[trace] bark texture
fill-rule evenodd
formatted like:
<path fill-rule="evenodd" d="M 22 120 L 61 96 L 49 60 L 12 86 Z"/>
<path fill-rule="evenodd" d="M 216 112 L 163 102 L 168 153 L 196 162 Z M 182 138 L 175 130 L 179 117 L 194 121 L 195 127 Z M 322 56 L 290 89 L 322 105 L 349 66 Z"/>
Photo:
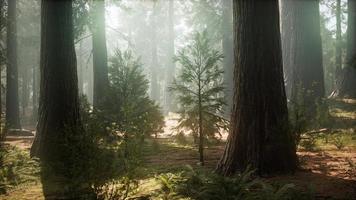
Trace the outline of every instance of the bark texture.
<path fill-rule="evenodd" d="M 3 12 L 4 0 L 0 0 L 0 51 L 1 49 L 0 56 L 0 77 L 3 77 L 2 76 L 3 58 L 3 51 L 2 53 L 3 48 L 2 41 L 3 43 L 2 31 L 4 24 L 3 19 Z M 2 79 L 0 78 L 0 119 L 2 119 L 2 100 L 2 86 L 1 88 L 2 83 Z M 4 138 L 1 137 L 3 136 L 2 132 L 2 128 L 0 128 L 0 140 Z"/>
<path fill-rule="evenodd" d="M 108 88 L 109 81 L 108 80 L 108 72 L 107 49 L 106 43 L 105 20 L 105 0 L 97 0 L 92 2 L 93 16 L 92 38 L 93 50 L 93 72 L 94 82 L 93 101 L 94 107 L 101 109 L 104 103 L 105 99 L 105 95 Z"/>
<path fill-rule="evenodd" d="M 8 3 L 8 10 L 7 33 L 7 59 L 6 82 L 6 129 L 21 129 L 19 114 L 19 106 L 18 83 L 18 77 L 17 54 L 17 42 L 16 19 L 16 6 L 17 0 L 9 0 Z"/>
<path fill-rule="evenodd" d="M 174 78 L 175 70 L 175 63 L 173 60 L 173 58 L 175 54 L 175 44 L 174 23 L 174 0 L 169 0 L 169 8 L 168 12 L 169 18 L 169 25 L 168 23 L 169 30 L 169 34 L 168 61 L 166 78 L 165 97 L 165 108 L 166 112 L 172 111 L 173 107 L 172 102 L 172 95 L 169 91 L 169 87 L 171 86 L 173 78 Z"/>
<path fill-rule="evenodd" d="M 341 0 L 337 0 L 336 5 L 336 35 L 335 54 L 335 86 L 339 85 L 341 79 L 342 69 L 342 41 L 341 18 Z"/>
<path fill-rule="evenodd" d="M 222 46 L 224 58 L 223 62 L 224 70 L 224 79 L 226 90 L 225 89 L 225 94 L 227 105 L 225 110 L 225 114 L 228 118 L 231 114 L 232 107 L 233 103 L 233 92 L 234 88 L 233 77 L 233 73 L 234 69 L 233 64 L 234 60 L 233 55 L 233 40 L 232 17 L 232 0 L 225 0 L 221 3 L 223 3 L 223 16 L 222 27 L 223 31 Z"/>
<path fill-rule="evenodd" d="M 345 67 L 343 70 L 343 76 L 341 80 L 340 86 L 338 90 L 333 96 L 341 97 L 356 98 L 356 1 L 352 0 L 348 0 L 348 20 L 347 37 L 346 56 L 346 60 Z"/>
<path fill-rule="evenodd" d="M 324 79 L 324 75 L 322 59 L 322 49 L 320 29 L 320 23 L 319 0 L 282 0 L 282 13 L 288 16 L 283 22 L 282 24 L 284 67 L 287 73 L 287 88 L 289 91 L 291 101 L 296 103 L 296 96 L 301 93 L 303 94 L 304 105 L 306 105 L 306 113 L 311 119 L 316 113 L 317 104 L 325 96 Z"/>
<path fill-rule="evenodd" d="M 288 115 L 286 97 L 284 88 L 280 37 L 278 0 L 258 0 L 240 1 L 236 0 L 233 2 L 234 26 L 234 50 L 235 62 L 234 81 L 235 85 L 233 110 L 231 120 L 231 128 L 223 156 L 217 167 L 217 172 L 226 175 L 230 175 L 239 170 L 243 170 L 249 166 L 256 169 L 259 174 L 285 173 L 294 171 L 296 167 L 296 156 L 294 139 L 288 130 Z"/>
<path fill-rule="evenodd" d="M 79 104 L 78 95 L 76 59 L 74 45 L 72 13 L 72 0 L 66 0 L 58 1 L 54 0 L 42 0 L 41 33 L 40 87 L 39 110 L 39 117 L 37 127 L 37 132 L 34 143 L 31 149 L 31 156 L 38 156 L 41 160 L 41 175 L 44 194 L 46 199 L 91 199 L 84 197 L 87 191 L 87 189 L 80 186 L 73 183 L 80 177 L 72 177 L 72 170 L 79 167 L 80 157 L 73 163 L 73 156 L 81 153 L 72 151 L 77 148 L 78 144 L 74 142 L 80 136 L 84 134 L 79 115 Z"/>
<path fill-rule="evenodd" d="M 158 8 L 156 2 L 154 5 L 153 12 L 151 18 L 152 27 L 151 44 L 151 59 L 152 57 L 151 64 L 151 78 L 150 83 L 151 95 L 151 99 L 154 100 L 159 103 L 160 101 L 160 87 L 158 77 L 158 57 L 157 53 L 158 49 L 157 44 L 157 16 Z"/>

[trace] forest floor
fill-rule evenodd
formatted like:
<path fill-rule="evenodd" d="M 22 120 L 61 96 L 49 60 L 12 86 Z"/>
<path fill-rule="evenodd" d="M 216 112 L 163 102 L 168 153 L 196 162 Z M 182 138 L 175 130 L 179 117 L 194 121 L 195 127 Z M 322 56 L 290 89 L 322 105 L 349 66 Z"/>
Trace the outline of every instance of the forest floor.
<path fill-rule="evenodd" d="M 334 102 L 330 108 L 331 114 L 334 119 L 332 130 L 337 131 L 338 134 L 342 134 L 345 147 L 339 149 L 330 141 L 327 143 L 323 140 L 316 141 L 316 148 L 308 151 L 300 147 L 297 153 L 300 161 L 300 168 L 295 174 L 290 175 L 265 177 L 261 178 L 268 182 L 289 183 L 293 183 L 299 188 L 303 190 L 313 190 L 317 199 L 356 199 L 356 100 L 339 100 Z M 156 147 L 152 150 L 152 140 L 147 143 L 142 169 L 145 175 L 139 182 L 139 195 L 147 195 L 155 192 L 160 186 L 155 179 L 157 175 L 170 172 L 173 173 L 184 170 L 185 166 L 189 165 L 196 169 L 200 170 L 213 171 L 223 152 L 225 143 L 223 141 L 213 145 L 209 145 L 205 150 L 205 154 L 206 162 L 204 167 L 198 165 L 198 153 L 197 148 L 191 145 L 186 145 L 178 144 L 170 133 L 155 139 Z M 13 200 L 39 200 L 43 199 L 40 181 L 36 181 L 25 185 L 20 185 L 12 189 L 8 194 L 0 196 L 0 199 Z M 33 140 L 32 136 L 9 136 L 6 140 L 7 144 L 16 146 L 24 150 L 28 151 Z M 173 121 L 166 124 L 174 125 Z M 166 129 L 166 132 L 171 130 Z"/>

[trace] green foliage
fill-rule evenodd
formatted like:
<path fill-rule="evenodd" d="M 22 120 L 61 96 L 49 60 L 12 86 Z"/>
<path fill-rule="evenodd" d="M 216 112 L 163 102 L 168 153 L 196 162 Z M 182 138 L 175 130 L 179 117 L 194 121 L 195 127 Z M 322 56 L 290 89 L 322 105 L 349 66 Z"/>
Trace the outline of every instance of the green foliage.
<path fill-rule="evenodd" d="M 73 3 L 73 16 L 74 32 L 74 36 L 75 40 L 77 40 L 85 33 L 87 29 L 87 25 L 89 24 L 89 13 L 88 4 L 89 0 L 74 0 Z"/>
<path fill-rule="evenodd" d="M 309 123 L 309 122 L 306 115 L 306 106 L 304 100 L 304 96 L 305 92 L 304 89 L 302 89 L 300 84 L 296 86 L 296 92 L 294 93 L 294 97 L 290 100 L 288 105 L 289 107 L 289 118 L 291 126 L 290 126 L 292 131 L 296 136 L 296 141 L 297 145 L 299 143 L 301 138 L 301 134 L 307 130 Z"/>
<path fill-rule="evenodd" d="M 81 147 L 78 153 L 78 149 L 71 151 L 76 152 L 71 160 L 78 165 L 86 165 L 87 169 L 77 172 L 73 171 L 76 169 L 83 169 L 80 167 L 74 168 L 72 173 L 84 178 L 84 181 L 90 184 L 97 195 L 98 199 L 125 199 L 137 186 L 137 182 L 135 178 L 135 174 L 141 164 L 142 153 L 142 149 L 144 138 L 161 132 L 164 125 L 164 119 L 157 105 L 147 97 L 148 82 L 143 74 L 141 64 L 138 59 L 134 58 L 130 51 L 121 52 L 117 50 L 115 55 L 111 60 L 109 68 L 109 76 L 110 86 L 103 110 L 94 110 L 84 97 L 82 98 L 81 109 L 81 115 L 84 127 L 87 137 L 77 140 L 80 145 L 71 145 L 75 147 Z M 89 156 L 85 159 L 78 157 L 80 155 Z"/>
<path fill-rule="evenodd" d="M 175 140 L 178 144 L 185 145 L 188 143 L 187 139 L 184 133 L 185 132 L 180 131 L 176 136 L 175 134 Z"/>
<path fill-rule="evenodd" d="M 39 180 L 39 162 L 35 159 L 31 159 L 27 151 L 21 150 L 15 147 L 5 146 L 1 146 L 0 149 L 0 194 L 4 194 L 10 189 L 18 185 L 25 183 L 35 182 Z"/>
<path fill-rule="evenodd" d="M 332 134 L 331 142 L 338 150 L 342 150 L 346 145 L 346 137 L 344 135 L 340 134 L 334 134 L 333 136 Z"/>
<path fill-rule="evenodd" d="M 315 151 L 317 147 L 317 137 L 314 135 L 308 135 L 300 141 L 299 145 L 305 149 L 307 151 Z"/>
<path fill-rule="evenodd" d="M 314 129 L 329 128 L 331 121 L 331 119 L 328 108 L 329 107 L 328 102 L 324 99 L 316 100 L 315 105 L 315 114 L 310 113 L 311 111 L 306 103 L 305 99 L 310 97 L 313 93 L 312 91 L 306 90 L 299 85 L 296 86 L 293 98 L 289 102 L 289 116 L 291 131 L 295 134 L 296 144 L 298 144 L 308 151 L 312 151 L 316 149 L 317 145 L 317 140 L 322 137 L 327 137 L 327 134 L 320 135 L 308 130 Z"/>
<path fill-rule="evenodd" d="M 254 177 L 254 171 L 249 169 L 238 175 L 231 177 L 224 177 L 216 174 L 204 173 L 200 171 L 194 170 L 188 165 L 188 171 L 175 174 L 163 174 L 157 177 L 161 185 L 162 199 L 180 199 L 187 198 L 199 200 L 224 200 L 247 199 L 263 200 L 298 199 L 313 199 L 312 193 L 303 193 L 297 190 L 293 184 L 270 184 Z"/>
<path fill-rule="evenodd" d="M 222 116 L 225 101 L 223 93 L 224 89 L 222 77 L 223 72 L 221 67 L 219 64 L 223 57 L 221 53 L 212 49 L 209 43 L 206 30 L 205 32 L 195 34 L 192 42 L 179 52 L 175 59 L 182 67 L 180 73 L 177 78 L 173 83 L 170 89 L 177 97 L 180 108 L 179 112 L 180 116 L 178 125 L 176 128 L 180 131 L 188 128 L 194 135 L 198 135 L 199 123 L 199 113 L 202 114 L 203 135 L 214 138 L 216 133 L 220 133 L 223 129 L 227 130 L 228 122 Z"/>
<path fill-rule="evenodd" d="M 164 200 L 170 200 L 181 199 L 181 198 L 176 192 L 177 186 L 182 180 L 181 174 L 175 175 L 177 174 L 170 173 L 166 173 L 168 174 L 162 174 L 156 177 L 161 187 L 161 193 L 160 197 Z"/>
<path fill-rule="evenodd" d="M 160 111 L 160 109 L 154 101 L 150 100 L 147 94 L 148 86 L 148 82 L 143 73 L 142 65 L 138 59 L 134 57 L 131 51 L 122 52 L 117 50 L 114 57 L 112 57 L 109 69 L 110 90 L 109 97 L 107 101 L 107 115 L 112 121 L 116 123 L 117 131 L 119 133 L 126 139 L 132 139 L 143 143 L 144 137 L 153 135 L 163 131 L 164 123 L 164 118 Z"/>
<path fill-rule="evenodd" d="M 131 195 L 135 193 L 138 187 L 138 181 L 130 178 L 126 176 L 124 176 L 120 178 L 119 179 L 108 182 L 95 188 L 95 192 L 97 195 L 97 200 L 124 200 L 128 198 Z"/>
<path fill-rule="evenodd" d="M 191 14 L 188 18 L 194 30 L 201 31 L 207 29 L 208 35 L 213 43 L 217 48 L 220 44 L 222 36 L 222 32 L 220 28 L 216 27 L 222 27 L 223 21 L 223 15 L 222 17 L 223 8 L 222 4 L 223 4 L 222 0 L 213 1 L 207 0 L 192 0 L 190 7 L 186 8 L 191 10 Z M 232 28 L 231 31 L 232 34 Z"/>
<path fill-rule="evenodd" d="M 6 19 L 7 13 L 7 1 L 3 0 L 0 0 L 1 5 L 0 6 L 0 45 L 0 72 L 5 67 L 6 59 L 6 31 L 7 17 Z M 2 83 L 1 85 L 0 83 L 0 87 L 3 87 Z"/>
<path fill-rule="evenodd" d="M 118 124 L 114 123 L 103 123 L 102 118 L 103 113 L 93 111 L 84 97 L 81 106 L 82 118 L 85 129 L 88 136 L 81 145 L 87 151 L 81 152 L 81 156 L 91 154 L 84 163 L 88 167 L 84 171 L 84 181 L 90 184 L 98 199 L 126 199 L 124 197 L 130 194 L 137 186 L 137 182 L 134 178 L 141 161 L 140 156 L 139 149 L 134 146 L 135 142 L 124 138 L 122 134 L 118 134 Z M 76 164 L 79 165 L 82 159 L 77 158 Z"/>
<path fill-rule="evenodd" d="M 326 99 L 323 99 L 318 102 L 316 102 L 316 112 L 315 127 L 318 128 L 329 128 L 330 125 L 331 127 L 332 120 L 331 122 L 331 117 L 329 111 L 329 107 L 328 103 Z"/>

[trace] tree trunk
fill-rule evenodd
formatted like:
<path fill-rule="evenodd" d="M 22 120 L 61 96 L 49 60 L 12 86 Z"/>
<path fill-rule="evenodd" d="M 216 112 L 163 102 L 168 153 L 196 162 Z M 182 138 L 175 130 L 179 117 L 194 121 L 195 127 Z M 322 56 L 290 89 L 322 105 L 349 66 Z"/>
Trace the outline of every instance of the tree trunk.
<path fill-rule="evenodd" d="M 40 69 L 41 77 L 39 107 L 39 117 L 35 139 L 31 149 L 31 156 L 38 156 L 41 160 L 41 175 L 44 195 L 46 199 L 91 199 L 83 197 L 87 194 L 87 187 L 76 184 L 81 178 L 71 171 L 74 167 L 77 171 L 81 171 L 80 167 L 81 159 L 83 155 L 75 151 L 79 149 L 78 140 L 85 138 L 84 133 L 79 114 L 79 109 L 78 86 L 76 60 L 74 44 L 72 13 L 72 0 L 66 0 L 59 1 L 53 0 L 42 0 L 41 33 L 41 60 Z"/>
<path fill-rule="evenodd" d="M 35 65 L 33 65 L 32 74 L 33 78 L 32 79 L 32 108 L 33 122 L 37 122 L 38 114 L 38 90 L 39 84 L 38 77 L 39 73 L 38 71 L 38 67 L 35 63 Z"/>
<path fill-rule="evenodd" d="M 223 3 L 223 23 L 222 27 L 223 31 L 222 46 L 224 58 L 223 62 L 224 70 L 224 78 L 226 90 L 225 89 L 225 94 L 227 105 L 225 109 L 225 115 L 230 118 L 233 102 L 233 92 L 234 88 L 233 77 L 233 40 L 232 17 L 232 0 L 224 0 Z"/>
<path fill-rule="evenodd" d="M 24 69 L 22 71 L 22 90 L 21 94 L 22 98 L 21 97 L 22 112 L 22 116 L 25 117 L 26 117 L 26 110 L 28 106 L 29 94 L 29 82 L 30 82 L 28 66 L 24 66 Z"/>
<path fill-rule="evenodd" d="M 294 29 L 292 24 L 293 20 L 294 13 L 290 11 L 291 7 L 288 0 L 280 0 L 281 5 L 280 8 L 280 12 L 281 28 L 282 50 L 283 63 L 284 77 L 286 93 L 287 99 L 291 99 L 292 90 L 293 86 L 293 70 L 292 68 L 293 64 L 293 60 L 291 59 L 292 55 L 292 42 L 291 37 L 294 36 Z"/>
<path fill-rule="evenodd" d="M 343 77 L 341 81 L 339 90 L 338 90 L 334 96 L 343 97 L 356 98 L 356 35 L 355 37 L 356 31 L 356 1 L 352 0 L 348 0 L 348 23 L 347 36 L 346 59 L 345 67 L 343 70 Z"/>
<path fill-rule="evenodd" d="M 160 90 L 158 80 L 158 64 L 157 45 L 157 32 L 156 27 L 157 29 L 156 22 L 156 13 L 157 7 L 156 3 L 155 3 L 151 21 L 152 25 L 152 29 L 151 52 L 152 50 L 151 55 L 151 80 L 150 82 L 151 86 L 151 99 L 157 102 L 158 103 L 160 103 Z"/>
<path fill-rule="evenodd" d="M 291 102 L 298 103 L 296 98 L 301 92 L 303 96 L 303 104 L 306 105 L 306 117 L 311 120 L 316 114 L 317 105 L 325 95 L 324 82 L 324 76 L 322 58 L 322 49 L 320 27 L 319 0 L 283 0 L 282 9 L 286 9 L 281 13 L 288 13 L 290 16 L 286 18 L 290 21 L 284 26 L 282 26 L 282 32 L 285 32 L 283 41 L 288 40 L 284 47 L 286 64 L 285 68 L 292 74 Z"/>
<path fill-rule="evenodd" d="M 83 76 L 84 71 L 84 69 L 83 71 L 85 60 L 84 62 L 83 51 L 84 53 L 83 41 L 80 41 L 79 44 L 79 52 L 77 53 L 78 55 L 78 65 L 77 69 L 78 75 L 78 84 L 79 94 L 82 95 L 84 94 L 83 87 L 84 89 L 83 85 L 84 79 L 83 81 L 84 74 Z"/>
<path fill-rule="evenodd" d="M 340 83 L 342 71 L 342 41 L 341 18 L 341 0 L 337 0 L 336 5 L 336 35 L 335 54 L 335 82 L 334 80 L 335 88 Z"/>
<path fill-rule="evenodd" d="M 107 52 L 106 42 L 105 23 L 105 1 L 103 0 L 92 1 L 93 5 L 93 23 L 92 32 L 93 54 L 93 72 L 94 82 L 93 101 L 94 107 L 101 109 L 104 103 L 104 101 L 109 82 L 108 79 L 108 75 Z"/>
<path fill-rule="evenodd" d="M 9 0 L 8 3 L 8 11 L 7 34 L 7 68 L 6 81 L 7 85 L 6 94 L 6 128 L 12 128 L 19 129 L 21 128 L 19 116 L 19 109 L 18 86 L 18 79 L 17 56 L 17 42 L 16 19 L 16 0 Z"/>
<path fill-rule="evenodd" d="M 293 172 L 296 167 L 296 156 L 294 139 L 288 130 L 288 115 L 286 97 L 284 88 L 279 21 L 278 0 L 250 0 L 248 1 L 234 1 L 233 7 L 234 19 L 234 48 L 235 63 L 234 80 L 235 84 L 233 109 L 231 121 L 231 128 L 223 156 L 217 167 L 217 172 L 226 175 L 230 175 L 234 173 L 238 170 L 243 170 L 249 166 L 257 170 L 258 174 L 268 174 Z"/>
<path fill-rule="evenodd" d="M 2 100 L 2 74 L 3 60 L 3 54 L 2 49 L 3 47 L 1 43 L 0 44 L 1 51 L 0 54 L 0 140 L 4 139 L 3 138 L 2 119 Z M 2 30 L 4 25 L 3 22 L 3 14 L 4 0 L 0 0 L 0 42 L 4 41 L 3 40 Z"/>
<path fill-rule="evenodd" d="M 199 74 L 198 90 L 199 112 L 198 110 L 199 114 L 198 113 L 199 120 L 199 155 L 200 163 L 203 167 L 204 165 L 204 138 L 205 136 L 203 130 L 203 124 L 202 107 L 202 83 L 200 75 Z"/>
<path fill-rule="evenodd" d="M 174 24 L 174 0 L 169 0 L 169 12 L 168 10 L 169 16 L 169 25 L 168 23 L 169 30 L 169 34 L 168 61 L 166 78 L 165 97 L 165 101 L 166 107 L 165 109 L 167 113 L 173 109 L 174 109 L 172 103 L 172 95 L 169 91 L 169 88 L 172 83 L 173 77 L 174 79 L 175 69 L 175 63 L 173 59 L 175 52 L 175 43 Z"/>

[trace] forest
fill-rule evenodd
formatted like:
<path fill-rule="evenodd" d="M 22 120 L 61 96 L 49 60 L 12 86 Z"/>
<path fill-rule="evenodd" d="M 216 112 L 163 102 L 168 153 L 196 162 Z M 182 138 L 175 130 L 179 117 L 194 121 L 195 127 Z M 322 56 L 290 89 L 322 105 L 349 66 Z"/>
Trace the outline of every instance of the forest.
<path fill-rule="evenodd" d="M 243 200 L 356 200 L 356 0 L 0 0 L 0 200 Z"/>

